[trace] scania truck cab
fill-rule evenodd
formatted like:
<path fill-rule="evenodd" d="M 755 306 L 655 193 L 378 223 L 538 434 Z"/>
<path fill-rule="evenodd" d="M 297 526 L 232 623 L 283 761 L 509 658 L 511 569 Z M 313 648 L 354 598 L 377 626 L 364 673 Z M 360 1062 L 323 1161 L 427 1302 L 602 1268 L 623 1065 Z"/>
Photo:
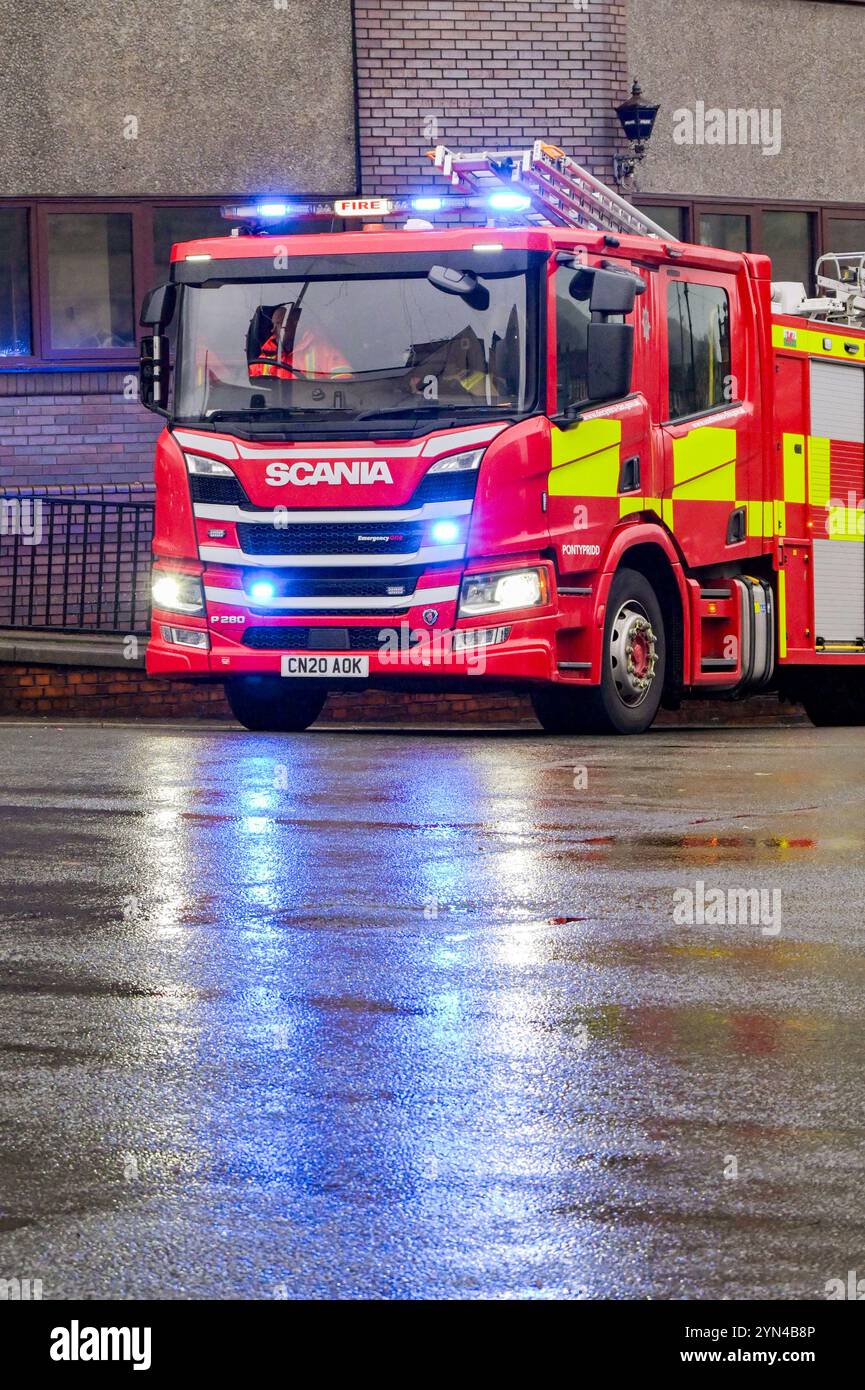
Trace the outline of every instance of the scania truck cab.
<path fill-rule="evenodd" d="M 843 706 L 846 723 L 861 717 L 865 618 L 857 615 L 863 574 L 861 538 L 842 582 L 856 592 L 823 633 L 815 626 L 815 516 L 808 489 L 813 460 L 806 399 L 775 401 L 778 357 L 813 361 L 813 345 L 772 317 L 769 259 L 624 233 L 551 226 L 227 236 L 175 246 L 169 283 L 151 292 L 143 308 L 141 399 L 166 419 L 157 447 L 152 630 L 146 665 L 152 675 L 223 682 L 233 711 L 249 730 L 298 730 L 314 722 L 330 690 L 388 686 L 406 690 L 523 689 L 548 732 L 642 732 L 664 706 L 694 695 L 742 696 L 771 686 L 805 701 L 825 723 Z M 827 330 L 819 359 L 856 375 L 847 384 L 863 394 L 865 332 Z M 862 472 L 862 445 L 849 445 L 844 463 Z"/>

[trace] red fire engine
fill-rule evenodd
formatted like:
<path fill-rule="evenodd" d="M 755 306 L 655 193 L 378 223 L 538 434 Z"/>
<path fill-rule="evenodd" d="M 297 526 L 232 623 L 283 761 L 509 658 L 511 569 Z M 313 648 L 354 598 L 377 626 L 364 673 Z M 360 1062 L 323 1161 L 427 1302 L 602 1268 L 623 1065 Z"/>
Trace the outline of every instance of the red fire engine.
<path fill-rule="evenodd" d="M 338 213 L 378 219 L 374 228 L 312 235 L 278 234 L 281 205 L 233 210 L 247 224 L 229 236 L 175 246 L 170 282 L 151 293 L 142 312 L 142 400 L 167 418 L 157 447 L 152 636 L 146 666 L 153 675 L 223 681 L 233 710 L 250 730 L 294 730 L 312 724 L 330 690 L 374 686 L 420 689 L 524 688 L 548 732 L 640 732 L 688 696 L 739 698 L 768 688 L 802 702 L 818 724 L 862 723 L 865 716 L 865 257 L 827 257 L 817 269 L 824 298 L 805 301 L 803 287 L 772 286 L 769 258 L 680 243 L 554 147 L 538 142 L 527 150 L 434 155 L 456 193 L 418 198 L 412 207 L 375 198 L 341 200 Z M 392 231 L 380 219 L 434 210 L 436 203 L 480 224 L 438 229 L 413 217 Z"/>

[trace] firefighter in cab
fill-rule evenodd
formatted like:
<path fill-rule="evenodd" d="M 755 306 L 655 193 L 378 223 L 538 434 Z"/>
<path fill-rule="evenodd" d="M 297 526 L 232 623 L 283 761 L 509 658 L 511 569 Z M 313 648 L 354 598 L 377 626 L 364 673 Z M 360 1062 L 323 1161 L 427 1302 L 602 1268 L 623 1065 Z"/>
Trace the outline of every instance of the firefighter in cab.
<path fill-rule="evenodd" d="M 333 377 L 349 371 L 349 365 L 343 356 L 320 330 L 301 324 L 299 306 L 282 304 L 275 307 L 270 314 L 270 331 L 262 343 L 255 358 L 249 365 L 249 377 L 268 377 L 287 380 L 315 377 Z"/>

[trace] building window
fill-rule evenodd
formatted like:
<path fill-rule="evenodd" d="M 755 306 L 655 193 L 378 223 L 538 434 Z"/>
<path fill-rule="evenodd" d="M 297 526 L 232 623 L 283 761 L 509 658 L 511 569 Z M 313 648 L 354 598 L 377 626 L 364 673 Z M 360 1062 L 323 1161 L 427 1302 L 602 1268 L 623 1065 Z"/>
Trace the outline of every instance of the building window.
<path fill-rule="evenodd" d="M 765 209 L 762 216 L 762 244 L 760 249 L 771 256 L 773 280 L 801 283 L 807 288 L 811 285 L 815 264 L 813 226 L 813 215 L 807 212 Z"/>
<path fill-rule="evenodd" d="M 133 297 L 131 216 L 126 213 L 50 212 L 46 216 L 48 293 L 48 331 L 50 348 L 57 351 L 82 353 L 110 349 L 133 349 L 135 342 Z"/>
<path fill-rule="evenodd" d="M 218 206 L 155 207 L 153 215 L 153 255 L 155 276 L 154 283 L 163 283 L 168 279 L 171 247 L 176 243 L 207 237 L 219 237 L 227 235 L 231 224 L 224 219 Z"/>
<path fill-rule="evenodd" d="M 28 212 L 25 208 L 0 208 L 0 358 L 28 356 L 32 353 L 32 336 L 30 294 L 30 266 Z"/>
<path fill-rule="evenodd" d="M 648 206 L 646 210 L 653 220 L 673 237 L 678 240 L 688 240 L 687 211 L 684 207 L 673 205 Z"/>
<path fill-rule="evenodd" d="M 833 216 L 830 214 L 827 219 L 826 252 L 856 252 L 865 254 L 865 218 L 850 218 Z"/>
<path fill-rule="evenodd" d="M 727 403 L 725 393 L 731 370 L 729 299 L 725 290 L 718 286 L 675 280 L 668 285 L 669 420 L 681 419 Z"/>
<path fill-rule="evenodd" d="M 168 278 L 170 253 L 173 243 L 228 235 L 231 228 L 212 199 L 92 199 L 0 199 L 0 371 L 42 366 L 68 371 L 71 367 L 126 367 L 135 361 L 139 306 L 148 290 Z M 291 233 L 332 231 L 343 225 L 336 218 L 297 218 L 286 231 Z"/>
<path fill-rule="evenodd" d="M 700 212 L 699 217 L 699 241 L 701 245 L 712 246 L 731 251 L 745 252 L 751 249 L 749 244 L 750 240 L 749 218 L 746 214 L 719 212 Z"/>

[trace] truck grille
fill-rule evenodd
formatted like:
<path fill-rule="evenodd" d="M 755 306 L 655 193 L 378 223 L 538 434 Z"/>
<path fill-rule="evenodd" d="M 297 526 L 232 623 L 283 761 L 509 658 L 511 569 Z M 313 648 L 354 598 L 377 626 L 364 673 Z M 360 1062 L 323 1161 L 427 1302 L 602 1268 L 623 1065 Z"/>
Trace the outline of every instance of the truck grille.
<path fill-rule="evenodd" d="M 376 651 L 385 639 L 380 638 L 380 633 L 392 634 L 397 625 L 382 622 L 372 626 L 330 627 L 326 628 L 257 626 L 249 628 L 244 633 L 243 642 L 247 647 L 259 650 L 273 650 Z"/>
<path fill-rule="evenodd" d="M 393 599 L 395 608 L 409 601 L 413 596 L 421 569 L 412 565 L 396 571 L 366 570 L 360 567 L 346 571 L 292 569 L 287 571 L 267 572 L 269 581 L 273 583 L 276 597 L 283 598 L 319 597 L 332 598 L 337 605 L 341 599 L 374 597 Z M 246 570 L 244 574 L 245 587 L 248 593 L 251 584 L 260 577 L 260 571 Z"/>
<path fill-rule="evenodd" d="M 240 547 L 247 554 L 272 555 L 401 554 L 412 553 L 420 549 L 423 527 L 421 523 L 333 523 L 293 524 L 287 527 L 239 522 L 236 526 Z"/>

